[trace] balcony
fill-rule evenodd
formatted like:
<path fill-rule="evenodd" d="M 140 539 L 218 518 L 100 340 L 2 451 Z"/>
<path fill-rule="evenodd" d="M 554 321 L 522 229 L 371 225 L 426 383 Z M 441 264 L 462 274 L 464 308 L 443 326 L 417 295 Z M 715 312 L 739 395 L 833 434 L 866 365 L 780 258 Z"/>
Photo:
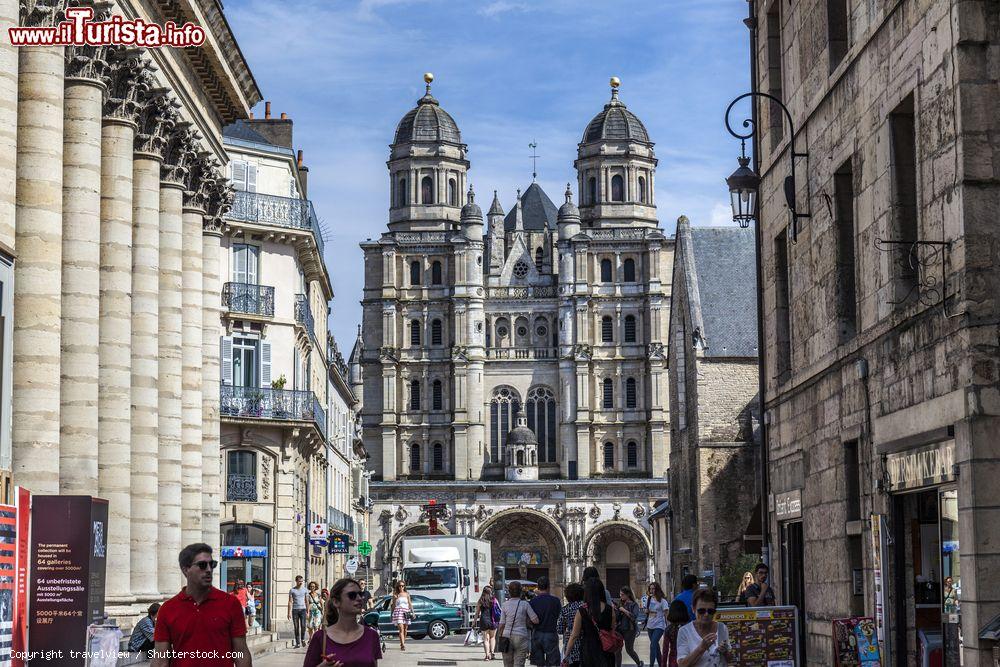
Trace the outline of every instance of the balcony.
<path fill-rule="evenodd" d="M 258 498 L 257 493 L 257 479 L 255 475 L 231 474 L 227 475 L 226 496 L 226 502 L 257 502 Z"/>
<path fill-rule="evenodd" d="M 261 420 L 312 422 L 326 440 L 326 413 L 320 402 L 311 391 L 292 390 L 221 385 L 220 390 L 220 413 L 223 418 L 240 418 Z"/>
<path fill-rule="evenodd" d="M 231 312 L 270 318 L 274 316 L 274 287 L 268 286 L 234 282 L 228 282 L 224 284 L 222 295 L 222 305 Z"/>
<path fill-rule="evenodd" d="M 301 294 L 297 294 L 295 298 L 294 314 L 296 323 L 304 328 L 313 344 L 318 349 L 319 347 L 318 342 L 315 336 L 315 324 L 310 305 L 307 295 Z"/>
<path fill-rule="evenodd" d="M 509 348 L 498 348 L 494 347 L 486 349 L 486 357 L 492 359 L 519 360 L 539 360 L 550 359 L 555 360 L 558 356 L 558 351 L 556 347 Z"/>
<path fill-rule="evenodd" d="M 353 536 L 354 534 L 354 519 L 349 515 L 332 507 L 328 507 L 328 522 L 331 529 Z"/>
<path fill-rule="evenodd" d="M 557 286 L 553 285 L 538 285 L 534 286 L 494 287 L 487 288 L 487 298 L 502 300 L 531 299 L 552 298 L 557 296 Z"/>
<path fill-rule="evenodd" d="M 321 256 L 324 250 L 322 236 L 311 200 L 278 196 L 246 191 L 237 191 L 231 208 L 227 217 L 232 220 L 311 231 Z"/>

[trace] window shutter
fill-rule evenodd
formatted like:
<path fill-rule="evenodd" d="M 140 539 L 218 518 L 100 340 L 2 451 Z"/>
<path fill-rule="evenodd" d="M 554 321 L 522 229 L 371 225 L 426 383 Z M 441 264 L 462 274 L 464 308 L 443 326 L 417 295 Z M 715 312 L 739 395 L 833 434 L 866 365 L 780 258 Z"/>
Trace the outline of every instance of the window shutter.
<path fill-rule="evenodd" d="M 293 388 L 297 390 L 301 389 L 300 366 L 300 353 L 297 347 L 293 349 Z"/>
<path fill-rule="evenodd" d="M 231 164 L 231 179 L 236 190 L 244 191 L 247 190 L 247 163 L 242 161 L 233 161 Z"/>
<path fill-rule="evenodd" d="M 271 385 L 271 343 L 266 341 L 261 341 L 261 370 L 260 375 L 262 388 L 269 388 Z"/>
<path fill-rule="evenodd" d="M 224 335 L 221 339 L 221 382 L 225 385 L 232 385 L 233 361 L 232 338 Z"/>
<path fill-rule="evenodd" d="M 246 167 L 247 172 L 246 185 L 246 190 L 250 192 L 256 192 L 257 184 L 257 169 L 256 165 L 247 164 Z"/>

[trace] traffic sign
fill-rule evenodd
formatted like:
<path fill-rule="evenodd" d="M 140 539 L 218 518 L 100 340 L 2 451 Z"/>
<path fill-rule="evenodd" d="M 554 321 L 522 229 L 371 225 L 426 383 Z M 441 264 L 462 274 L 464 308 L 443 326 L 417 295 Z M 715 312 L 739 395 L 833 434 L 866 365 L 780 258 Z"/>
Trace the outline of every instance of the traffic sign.
<path fill-rule="evenodd" d="M 356 573 L 359 567 L 359 564 L 356 556 L 352 556 L 347 559 L 345 565 L 345 569 L 348 574 L 352 576 Z"/>
<path fill-rule="evenodd" d="M 372 550 L 373 550 L 371 544 L 367 541 L 362 541 L 358 546 L 358 553 L 363 556 L 367 556 L 371 554 Z"/>

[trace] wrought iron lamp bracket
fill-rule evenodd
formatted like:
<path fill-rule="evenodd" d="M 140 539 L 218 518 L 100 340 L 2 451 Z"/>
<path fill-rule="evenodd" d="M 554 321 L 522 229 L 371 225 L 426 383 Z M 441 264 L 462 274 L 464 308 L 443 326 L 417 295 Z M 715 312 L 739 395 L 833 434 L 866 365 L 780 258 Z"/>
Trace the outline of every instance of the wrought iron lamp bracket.
<path fill-rule="evenodd" d="M 798 229 L 798 220 L 811 217 L 811 208 L 805 211 L 798 210 L 796 203 L 796 186 L 795 165 L 797 159 L 806 159 L 808 168 L 809 152 L 800 152 L 795 150 L 795 127 L 790 112 L 781 100 L 767 93 L 752 91 L 741 95 L 734 99 L 727 108 L 725 115 L 725 122 L 727 130 L 733 136 L 741 141 L 741 149 L 742 157 L 746 158 L 745 145 L 747 139 L 757 139 L 758 129 L 752 118 L 742 120 L 742 127 L 746 129 L 747 133 L 740 133 L 734 130 L 730 122 L 731 111 L 737 103 L 748 97 L 768 99 L 782 111 L 789 127 L 789 163 L 790 173 L 785 179 L 783 187 L 786 201 L 792 218 L 791 237 L 793 242 L 797 241 Z M 811 195 L 807 192 L 807 207 Z M 808 178 L 806 183 L 808 191 L 809 184 Z"/>
<path fill-rule="evenodd" d="M 943 241 L 891 239 L 876 237 L 873 242 L 875 250 L 892 255 L 892 261 L 901 272 L 911 274 L 915 279 L 909 290 L 898 300 L 888 302 L 895 305 L 906 302 L 915 294 L 918 302 L 925 306 L 931 306 L 939 303 L 943 304 L 947 297 L 947 266 L 953 241 Z M 941 265 L 940 275 L 934 275 L 933 266 Z"/>

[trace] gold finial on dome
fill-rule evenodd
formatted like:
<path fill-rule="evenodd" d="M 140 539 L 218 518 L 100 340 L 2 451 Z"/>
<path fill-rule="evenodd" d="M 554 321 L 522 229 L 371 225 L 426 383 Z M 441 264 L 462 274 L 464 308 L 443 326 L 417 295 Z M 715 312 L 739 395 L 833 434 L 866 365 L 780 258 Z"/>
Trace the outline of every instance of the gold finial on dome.
<path fill-rule="evenodd" d="M 433 73 L 428 72 L 423 75 L 424 82 L 428 84 L 433 83 L 434 77 Z"/>
<path fill-rule="evenodd" d="M 611 104 L 616 106 L 618 103 L 618 89 L 621 83 L 620 79 L 616 76 L 612 76 L 610 79 L 611 91 L 612 95 Z"/>
<path fill-rule="evenodd" d="M 610 84 L 612 88 L 616 89 L 620 86 L 621 82 L 619 77 L 613 75 L 610 79 Z"/>

